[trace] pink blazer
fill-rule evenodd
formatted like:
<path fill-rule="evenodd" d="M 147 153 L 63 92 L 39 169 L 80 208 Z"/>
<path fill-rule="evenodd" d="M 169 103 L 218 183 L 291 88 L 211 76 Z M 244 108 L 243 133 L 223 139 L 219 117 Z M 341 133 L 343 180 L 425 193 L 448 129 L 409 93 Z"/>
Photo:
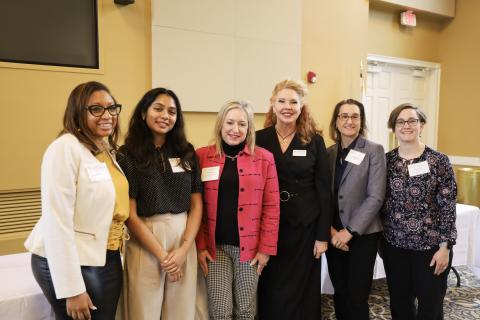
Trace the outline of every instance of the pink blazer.
<path fill-rule="evenodd" d="M 278 179 L 273 155 L 269 151 L 256 146 L 252 155 L 246 146 L 239 154 L 237 161 L 237 167 L 239 178 L 238 219 L 240 254 L 240 261 L 244 262 L 253 259 L 258 252 L 270 255 L 276 255 L 280 212 Z M 196 239 L 197 249 L 202 250 L 207 249 L 212 257 L 216 259 L 216 251 L 215 234 L 217 211 L 219 179 L 222 173 L 225 161 L 225 156 L 216 155 L 215 146 L 211 145 L 197 150 L 200 167 L 203 173 L 204 168 L 219 167 L 219 174 L 217 179 L 210 181 L 203 181 L 203 219 Z"/>

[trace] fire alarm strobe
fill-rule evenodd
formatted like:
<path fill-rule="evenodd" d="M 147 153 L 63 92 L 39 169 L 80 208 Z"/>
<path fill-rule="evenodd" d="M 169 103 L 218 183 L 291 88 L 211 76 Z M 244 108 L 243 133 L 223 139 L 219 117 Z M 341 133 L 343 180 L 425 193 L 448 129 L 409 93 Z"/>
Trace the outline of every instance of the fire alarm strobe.
<path fill-rule="evenodd" d="M 410 10 L 406 11 L 401 13 L 401 25 L 412 27 L 415 27 L 416 25 L 416 15 Z"/>

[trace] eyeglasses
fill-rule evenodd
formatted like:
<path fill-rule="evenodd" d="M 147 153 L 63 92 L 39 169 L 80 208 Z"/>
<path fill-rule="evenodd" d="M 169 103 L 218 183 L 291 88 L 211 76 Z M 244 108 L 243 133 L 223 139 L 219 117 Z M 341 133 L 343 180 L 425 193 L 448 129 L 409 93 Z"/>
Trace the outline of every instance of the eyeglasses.
<path fill-rule="evenodd" d="M 102 117 L 106 110 L 112 116 L 117 116 L 120 114 L 122 106 L 121 104 L 114 104 L 107 107 L 105 107 L 98 105 L 92 105 L 87 107 L 87 109 L 93 117 Z"/>
<path fill-rule="evenodd" d="M 405 125 L 405 123 L 408 123 L 409 126 L 412 127 L 417 125 L 419 121 L 419 119 L 416 119 L 412 118 L 407 120 L 406 121 L 402 119 L 398 120 L 395 121 L 396 128 L 397 127 L 403 128 Z"/>
<path fill-rule="evenodd" d="M 356 122 L 360 121 L 360 114 L 355 113 L 351 115 L 350 115 L 346 113 L 341 113 L 343 114 L 339 114 L 338 117 L 341 121 L 347 122 L 349 118 L 352 122 Z"/>

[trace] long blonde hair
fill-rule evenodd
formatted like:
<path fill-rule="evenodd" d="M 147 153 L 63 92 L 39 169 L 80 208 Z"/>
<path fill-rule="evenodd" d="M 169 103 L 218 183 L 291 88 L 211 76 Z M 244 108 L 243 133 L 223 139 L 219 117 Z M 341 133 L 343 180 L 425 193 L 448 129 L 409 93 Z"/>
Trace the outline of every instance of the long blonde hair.
<path fill-rule="evenodd" d="M 247 117 L 248 125 L 248 129 L 245 143 L 250 153 L 254 154 L 255 140 L 254 113 L 249 103 L 245 101 L 230 101 L 224 104 L 218 113 L 217 116 L 214 129 L 214 134 L 212 142 L 215 146 L 217 155 L 223 155 L 222 140 L 222 127 L 226 116 L 229 111 L 235 109 L 239 109 L 244 111 Z"/>
<path fill-rule="evenodd" d="M 290 89 L 296 92 L 300 98 L 300 102 L 302 106 L 301 112 L 296 122 L 296 128 L 300 141 L 304 144 L 308 144 L 316 133 L 322 135 L 322 132 L 317 126 L 311 114 L 308 106 L 306 102 L 306 99 L 308 92 L 306 85 L 302 81 L 287 79 L 276 84 L 272 92 L 272 95 L 270 99 L 270 107 L 266 115 L 266 118 L 264 123 L 264 127 L 274 126 L 276 123 L 276 117 L 273 111 L 273 105 L 277 95 L 281 90 Z"/>

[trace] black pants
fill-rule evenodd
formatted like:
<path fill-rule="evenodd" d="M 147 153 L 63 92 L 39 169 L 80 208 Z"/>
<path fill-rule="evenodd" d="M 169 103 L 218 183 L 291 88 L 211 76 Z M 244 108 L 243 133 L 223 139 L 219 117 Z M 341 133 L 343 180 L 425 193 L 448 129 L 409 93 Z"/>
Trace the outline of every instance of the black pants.
<path fill-rule="evenodd" d="M 349 251 L 347 252 L 338 249 L 329 244 L 329 248 L 326 253 L 329 273 L 334 289 L 334 303 L 336 318 L 339 320 L 369 320 L 369 310 L 368 299 L 371 288 L 374 267 L 380 233 L 374 233 L 369 235 L 355 236 L 349 241 Z"/>
<path fill-rule="evenodd" d="M 81 270 L 86 289 L 93 303 L 98 309 L 94 311 L 90 310 L 93 320 L 114 320 L 117 306 L 122 286 L 122 268 L 120 255 L 119 251 L 112 251 L 108 250 L 107 253 L 106 265 L 102 267 L 96 267 L 82 266 Z M 66 314 L 66 299 L 57 299 L 55 293 L 48 264 L 47 259 L 38 255 L 32 254 L 31 265 L 34 276 L 54 311 L 56 320 L 72 319 Z"/>
<path fill-rule="evenodd" d="M 434 249 L 423 251 L 408 250 L 395 247 L 383 240 L 383 257 L 390 297 L 390 307 L 393 320 L 439 320 L 443 319 L 443 302 L 447 287 L 447 279 L 451 266 L 453 253 L 450 249 L 449 263 L 447 269 L 439 275 L 434 275 L 435 266 L 430 267 L 430 263 L 433 256 L 438 249 Z M 415 307 L 415 298 L 417 299 L 418 307 Z"/>

